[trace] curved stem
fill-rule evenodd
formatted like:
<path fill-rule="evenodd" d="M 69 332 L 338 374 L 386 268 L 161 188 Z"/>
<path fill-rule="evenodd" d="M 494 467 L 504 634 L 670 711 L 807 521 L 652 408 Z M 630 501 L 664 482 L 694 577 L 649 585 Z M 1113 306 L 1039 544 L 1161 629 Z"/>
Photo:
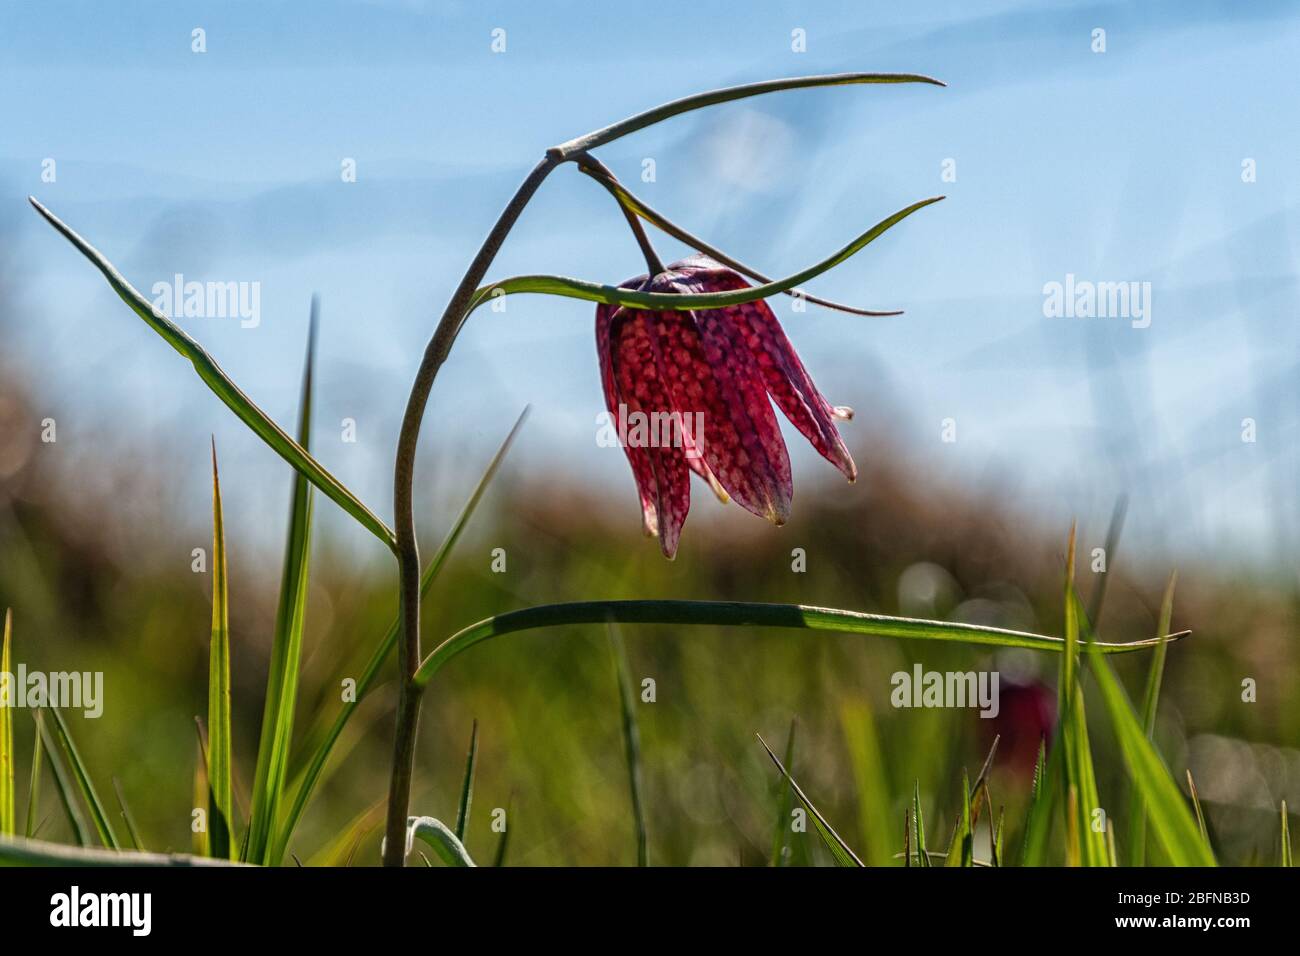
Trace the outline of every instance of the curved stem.
<path fill-rule="evenodd" d="M 400 585 L 401 640 L 399 644 L 400 675 L 392 774 L 390 781 L 383 861 L 386 866 L 402 866 L 405 854 L 406 828 L 422 689 L 412 681 L 420 660 L 420 563 L 413 508 L 413 481 L 419 431 L 427 401 L 435 379 L 460 330 L 469 303 L 513 225 L 544 179 L 564 158 L 550 152 L 533 169 L 506 206 L 457 287 L 425 351 L 412 386 L 399 435 L 394 472 L 394 518 Z"/>
<path fill-rule="evenodd" d="M 589 154 L 584 153 L 578 155 L 575 160 L 580 169 L 607 186 L 607 189 L 615 199 L 644 256 L 650 277 L 664 273 L 664 267 L 649 239 L 636 212 L 623 202 L 616 190 L 609 187 L 608 183 L 617 181 L 612 172 L 599 160 Z"/>

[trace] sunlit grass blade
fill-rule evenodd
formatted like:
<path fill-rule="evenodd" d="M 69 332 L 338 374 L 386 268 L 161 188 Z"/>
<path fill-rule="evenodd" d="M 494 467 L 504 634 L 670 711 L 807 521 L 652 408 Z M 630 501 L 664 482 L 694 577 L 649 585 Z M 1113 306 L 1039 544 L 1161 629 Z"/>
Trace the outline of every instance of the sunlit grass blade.
<path fill-rule="evenodd" d="M 5 609 L 2 640 L 0 644 L 0 836 L 11 836 L 15 834 L 17 822 L 16 801 L 16 757 L 14 750 L 13 704 L 16 697 L 11 659 L 12 624 L 12 609 Z"/>
<path fill-rule="evenodd" d="M 844 73 L 785 78 L 735 86 L 693 95 L 661 105 L 563 143 L 553 150 L 562 157 L 568 157 L 606 144 L 624 136 L 684 113 L 735 100 L 782 91 L 819 87 L 864 84 L 900 84 L 919 83 L 945 87 L 942 81 L 918 74 L 862 73 Z"/>
<path fill-rule="evenodd" d="M 891 845 L 896 833 L 890 819 L 891 800 L 888 774 L 873 712 L 869 703 L 856 701 L 845 704 L 840 711 L 840 722 L 844 734 L 856 791 L 860 827 L 865 844 L 863 855 L 869 865 L 883 866 L 892 863 Z"/>
<path fill-rule="evenodd" d="M 583 280 L 553 275 L 522 275 L 492 282 L 477 290 L 471 300 L 466 315 L 496 296 L 525 293 L 553 295 L 653 311 L 680 310 L 707 310 L 748 303 L 788 291 L 844 262 L 891 228 L 918 210 L 942 200 L 944 196 L 935 196 L 915 203 L 884 219 L 828 258 L 786 278 L 753 286 L 737 291 L 685 294 L 641 292 Z"/>
<path fill-rule="evenodd" d="M 1189 792 L 1200 834 L 1203 840 L 1212 851 L 1207 827 L 1195 782 L 1190 769 L 1186 769 L 1186 776 Z"/>
<path fill-rule="evenodd" d="M 1142 715 L 1144 732 L 1148 740 L 1153 740 L 1158 708 L 1158 704 L 1167 652 L 1167 644 L 1163 638 L 1172 622 L 1172 609 L 1177 576 L 1175 571 L 1170 576 L 1162 599 L 1156 634 L 1158 642 L 1151 659 L 1143 701 Z M 1145 865 L 1146 843 L 1146 813 L 1140 788 L 1135 784 L 1131 787 L 1128 806 L 1130 815 L 1127 839 L 1127 861 L 1129 866 L 1139 867 Z"/>
<path fill-rule="evenodd" d="M 90 814 L 92 822 L 101 841 L 106 848 L 116 850 L 121 848 L 103 803 L 100 799 L 61 712 L 56 708 L 45 709 L 50 716 L 52 729 L 86 807 Z"/>
<path fill-rule="evenodd" d="M 31 204 L 54 228 L 74 245 L 102 274 L 119 297 L 176 351 L 190 361 L 201 379 L 245 424 L 279 455 L 391 549 L 396 550 L 395 534 L 340 482 L 285 432 L 239 389 L 214 360 L 196 341 L 153 306 L 151 302 L 132 286 L 104 256 L 33 197 L 28 197 Z"/>
<path fill-rule="evenodd" d="M 922 867 L 928 867 L 932 866 L 926 843 L 925 826 L 921 805 L 918 780 L 914 785 L 914 793 L 912 807 L 913 832 L 917 864 Z"/>
<path fill-rule="evenodd" d="M 408 821 L 408 844 L 411 838 L 417 838 L 429 845 L 446 865 L 461 867 L 475 867 L 476 865 L 462 843 L 450 829 L 432 816 L 411 817 Z"/>
<path fill-rule="evenodd" d="M 1280 833 L 1281 849 L 1280 865 L 1284 867 L 1293 867 L 1292 850 L 1289 827 L 1287 803 L 1284 799 L 1281 803 L 1280 813 L 1281 817 Z"/>
<path fill-rule="evenodd" d="M 421 664 L 414 679 L 422 686 L 449 660 L 482 641 L 508 633 L 559 625 L 621 623 L 770 627 L 827 631 L 875 636 L 1057 651 L 1068 645 L 1064 639 L 976 625 L 885 616 L 852 611 L 787 604 L 669 600 L 583 601 L 537 606 L 500 614 L 464 628 L 438 645 Z M 1103 653 L 1130 652 L 1154 646 L 1154 641 L 1145 640 L 1124 644 L 1098 644 Z M 1170 635 L 1171 641 L 1185 635 Z"/>
<path fill-rule="evenodd" d="M 230 661 L 227 572 L 223 515 L 215 446 L 213 442 L 212 457 L 213 483 L 212 621 L 209 657 L 207 775 L 209 790 L 208 830 L 211 856 L 232 859 L 233 844 L 232 821 L 232 761 Z"/>
<path fill-rule="evenodd" d="M 996 825 L 993 829 L 991 838 L 992 866 L 997 867 L 1003 866 L 1003 859 L 1004 811 L 1000 809 Z M 990 812 L 990 822 L 992 817 Z"/>
<path fill-rule="evenodd" d="M 1129 777 L 1141 791 L 1153 834 L 1172 866 L 1214 866 L 1215 860 L 1164 761 L 1146 735 L 1126 694 L 1105 658 L 1089 646 L 1089 653 L 1093 673 L 1110 718 Z"/>
<path fill-rule="evenodd" d="M 115 776 L 112 780 L 115 795 L 117 799 L 121 817 L 125 826 L 133 850 L 140 851 L 145 849 L 142 842 L 133 816 L 129 809 L 119 780 Z"/>
<path fill-rule="evenodd" d="M 0 866 L 75 867 L 158 867 L 235 866 L 240 864 L 183 854 L 168 854 L 72 847 L 43 841 L 14 837 L 0 839 Z"/>
<path fill-rule="evenodd" d="M 82 847 L 88 847 L 90 843 L 89 829 L 81 812 L 73 790 L 74 786 L 69 777 L 69 773 L 59 753 L 59 745 L 48 728 L 43 711 L 37 710 L 34 715 L 38 735 L 42 742 L 61 803 L 77 844 Z"/>
<path fill-rule="evenodd" d="M 813 819 L 815 827 L 838 866 L 863 867 L 863 863 L 852 850 L 839 836 L 805 793 L 780 760 L 762 738 L 758 736 L 760 742 L 777 768 L 788 781 L 796 796 Z"/>
<path fill-rule="evenodd" d="M 312 524 L 312 487 L 302 472 L 295 472 L 279 597 L 255 773 L 245 859 L 254 863 L 277 864 L 281 861 L 272 857 L 275 825 L 279 817 L 289 766 L 293 721 L 297 698 L 308 589 Z M 319 308 L 318 299 L 313 295 L 300 396 L 298 442 L 305 450 L 311 448 L 314 367 Z"/>
<path fill-rule="evenodd" d="M 466 761 L 456 819 L 455 834 L 463 843 L 471 809 L 478 745 L 478 722 L 475 718 L 472 723 L 471 736 L 467 752 Z"/>
<path fill-rule="evenodd" d="M 946 853 L 945 867 L 962 867 L 973 866 L 973 837 L 971 799 L 971 790 L 967 771 L 963 767 L 962 776 L 962 791 L 961 814 L 957 821 Z"/>
<path fill-rule="evenodd" d="M 24 832 L 24 836 L 29 839 L 35 836 L 38 826 L 37 814 L 39 810 L 40 782 L 44 750 L 40 725 L 41 719 L 39 709 L 35 713 L 36 727 L 33 742 L 31 766 Z"/>
<path fill-rule="evenodd" d="M 621 725 L 628 775 L 629 791 L 636 842 L 636 858 L 638 867 L 648 866 L 648 844 L 643 795 L 639 729 L 636 718 L 636 696 L 633 686 L 624 645 L 618 628 L 611 621 L 606 630 L 613 660 L 619 696 Z"/>
<path fill-rule="evenodd" d="M 783 776 L 778 785 L 777 811 L 770 865 L 774 867 L 786 866 L 791 855 L 790 841 L 788 836 L 791 832 L 791 815 L 793 808 L 793 792 L 790 780 Z M 797 720 L 791 719 L 784 756 L 784 766 L 792 766 L 794 760 Z"/>
<path fill-rule="evenodd" d="M 400 629 L 400 619 L 395 617 L 383 638 L 368 659 L 356 684 L 355 700 L 343 702 L 339 712 L 323 730 L 309 736 L 305 749 L 311 755 L 298 775 L 293 801 L 286 816 L 279 825 L 272 858 L 277 861 L 282 859 L 290 839 L 320 779 L 332 751 L 353 713 L 374 686 L 381 668 L 395 648 Z M 422 576 L 420 589 L 421 599 L 425 596 L 443 567 L 520 431 L 529 413 L 526 405 L 491 460 Z"/>
<path fill-rule="evenodd" d="M 206 818 L 209 812 L 209 794 L 206 759 L 206 745 L 201 729 L 196 741 L 196 757 L 192 789 L 193 812 L 202 812 L 204 819 L 203 826 L 196 826 L 192 817 L 191 824 L 191 847 L 194 854 L 200 856 L 211 856 L 209 836 L 209 829 L 206 824 Z"/>
<path fill-rule="evenodd" d="M 1041 866 L 1045 864 L 1053 811 L 1062 775 L 1062 764 L 1059 721 L 1050 747 L 1041 739 L 1035 766 L 1029 806 L 1026 816 L 1021 860 L 1022 866 Z"/>

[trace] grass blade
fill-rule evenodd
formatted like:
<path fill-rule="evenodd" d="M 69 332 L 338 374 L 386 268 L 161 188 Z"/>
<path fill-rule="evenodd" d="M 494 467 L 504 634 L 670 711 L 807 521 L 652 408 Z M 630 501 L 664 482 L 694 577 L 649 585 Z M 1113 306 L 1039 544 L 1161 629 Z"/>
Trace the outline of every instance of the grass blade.
<path fill-rule="evenodd" d="M 58 795 L 77 843 L 80 847 L 88 847 L 90 843 L 89 832 L 73 793 L 73 786 L 69 779 L 68 772 L 58 752 L 58 748 L 47 726 L 42 711 L 36 710 L 35 715 L 37 731 L 48 759 L 55 782 Z"/>
<path fill-rule="evenodd" d="M 917 211 L 942 200 L 942 195 L 916 202 L 881 221 L 831 256 L 799 272 L 780 280 L 760 284 L 736 291 L 688 294 L 642 292 L 578 279 L 552 275 L 523 275 L 496 281 L 479 288 L 471 299 L 466 315 L 494 297 L 512 294 L 546 294 L 653 311 L 682 310 L 705 310 L 749 303 L 791 290 L 844 262 L 891 228 Z"/>
<path fill-rule="evenodd" d="M 1199 799 L 1198 792 L 1191 771 L 1187 768 L 1186 775 L 1190 795 L 1199 831 L 1203 840 L 1212 851 L 1205 819 Z"/>
<path fill-rule="evenodd" d="M 3 637 L 0 643 L 0 836 L 13 836 L 16 831 L 16 787 L 15 783 L 16 761 L 14 750 L 13 717 L 15 691 L 11 655 L 12 623 L 12 609 L 6 609 L 3 627 Z"/>
<path fill-rule="evenodd" d="M 227 580 L 223 516 L 215 447 L 212 443 L 213 487 L 212 621 L 209 659 L 207 775 L 209 794 L 208 832 L 211 856 L 232 859 L 232 765 L 230 659 Z"/>
<path fill-rule="evenodd" d="M 1178 866 L 1214 866 L 1215 860 L 1167 767 L 1144 731 L 1126 694 L 1105 658 L 1090 646 L 1089 651 L 1093 672 L 1112 723 L 1130 779 L 1141 791 L 1153 833 L 1172 864 Z"/>
<path fill-rule="evenodd" d="M 104 846 L 109 849 L 118 850 L 120 846 L 108 815 L 77 749 L 61 712 L 56 708 L 46 708 L 52 719 L 53 732 L 70 769 L 77 787 L 91 816 L 92 822 Z"/>
<path fill-rule="evenodd" d="M 914 840 L 918 866 L 929 868 L 932 865 L 926 845 L 924 820 L 921 806 L 918 780 L 914 785 L 914 794 L 912 812 L 914 831 Z"/>
<path fill-rule="evenodd" d="M 785 866 L 792 854 L 787 835 L 791 832 L 790 827 L 791 814 L 793 809 L 793 791 L 789 780 L 783 777 L 779 785 L 778 807 L 770 865 L 774 867 Z M 785 766 L 793 766 L 797 721 L 792 719 L 787 738 L 787 744 L 785 750 Z"/>
<path fill-rule="evenodd" d="M 40 214 L 99 270 L 119 297 L 176 351 L 191 362 L 201 380 L 256 434 L 280 456 L 392 550 L 396 549 L 395 534 L 340 482 L 274 422 L 233 382 L 206 351 L 192 338 L 158 310 L 98 251 L 33 197 L 28 200 Z"/>
<path fill-rule="evenodd" d="M 308 804 L 332 751 L 353 713 L 373 687 L 380 670 L 395 648 L 400 629 L 400 618 L 395 618 L 381 641 L 369 657 L 357 682 L 355 701 L 343 702 L 341 710 L 323 731 L 313 734 L 305 748 L 312 755 L 297 777 L 294 800 L 285 818 L 279 826 L 273 854 L 274 860 L 282 859 L 290 838 Z M 422 576 L 420 594 L 424 597 L 442 569 L 521 429 L 529 413 L 527 405 L 491 460 Z"/>
<path fill-rule="evenodd" d="M 462 867 L 475 867 L 476 865 L 461 842 L 450 829 L 432 816 L 411 817 L 408 821 L 408 846 L 412 838 L 418 838 L 430 846 L 447 865 Z"/>
<path fill-rule="evenodd" d="M 775 92 L 816 87 L 862 84 L 896 84 L 919 83 L 945 87 L 941 81 L 917 74 L 845 73 L 779 79 L 735 86 L 693 95 L 659 106 L 561 144 L 553 150 L 561 156 L 568 157 L 593 149 L 677 115 L 722 103 Z"/>
<path fill-rule="evenodd" d="M 272 856 L 275 824 L 280 814 L 289 765 L 294 713 L 297 700 L 308 588 L 312 522 L 312 487 L 301 472 L 295 473 L 279 597 L 256 767 L 245 861 L 277 865 L 280 861 Z M 305 450 L 310 448 L 315 350 L 319 308 L 318 298 L 312 299 L 299 409 L 298 442 Z"/>
<path fill-rule="evenodd" d="M 112 781 L 120 810 L 120 814 L 126 827 L 131 843 L 132 850 L 140 851 L 145 849 L 141 840 L 133 817 L 127 805 L 120 782 L 115 776 Z"/>
<path fill-rule="evenodd" d="M 456 820 L 455 834 L 458 840 L 464 841 L 471 807 L 472 795 L 478 745 L 478 722 L 475 718 L 472 723 L 471 737 L 467 753 L 465 770 L 462 785 Z"/>
<path fill-rule="evenodd" d="M 1143 729 L 1148 740 L 1153 740 L 1158 707 L 1159 696 L 1167 652 L 1167 642 L 1162 639 L 1172 621 L 1172 608 L 1177 576 L 1175 572 L 1170 575 L 1162 600 L 1157 629 L 1157 645 L 1152 656 L 1143 701 Z M 1146 813 L 1140 789 L 1135 785 L 1131 788 L 1129 802 L 1130 814 L 1127 861 L 1130 866 L 1139 867 L 1145 865 L 1146 839 Z"/>
<path fill-rule="evenodd" d="M 838 865 L 848 867 L 864 867 L 863 863 L 852 850 L 838 835 L 807 796 L 776 755 L 761 737 L 756 735 L 772 761 L 787 780 L 798 798 L 813 818 L 816 829 Z"/>
<path fill-rule="evenodd" d="M 87 867 L 156 867 L 235 866 L 239 864 L 183 854 L 168 854 L 81 848 L 35 840 L 14 837 L 0 839 L 0 866 Z"/>
<path fill-rule="evenodd" d="M 891 846 L 895 831 L 889 815 L 891 803 L 889 780 L 874 715 L 869 702 L 850 702 L 841 708 L 840 719 L 855 785 L 860 827 L 865 844 L 864 856 L 869 865 L 883 866 L 892 864 Z"/>
<path fill-rule="evenodd" d="M 961 815 L 954 828 L 954 832 L 947 851 L 945 861 L 945 867 L 964 867 L 973 866 L 973 838 L 971 800 L 971 790 L 967 771 L 963 767 Z"/>
<path fill-rule="evenodd" d="M 1068 645 L 1077 657 L 1077 633 L 1073 644 L 1059 638 L 968 624 L 913 619 L 790 604 L 662 600 L 627 600 L 578 602 L 537 606 L 500 614 L 472 625 L 447 638 L 425 658 L 413 679 L 424 686 L 445 663 L 476 644 L 496 636 L 537 628 L 578 624 L 631 623 L 771 627 L 818 630 L 877 636 L 1059 651 Z M 1157 642 L 1146 640 L 1122 644 L 1097 644 L 1101 653 L 1124 653 L 1153 647 Z M 1190 631 L 1169 636 L 1172 641 L 1186 636 Z"/>
<path fill-rule="evenodd" d="M 1022 855 L 1022 866 L 1044 866 L 1052 814 L 1062 773 L 1061 762 L 1060 728 L 1058 724 L 1049 750 L 1045 741 L 1040 739 L 1040 747 L 1035 767 L 1030 803 L 1026 817 Z"/>
<path fill-rule="evenodd" d="M 505 809 L 505 826 L 501 833 L 493 863 L 494 867 L 504 867 L 507 850 L 509 834 L 512 825 L 511 818 L 513 799 L 513 795 L 508 800 Z"/>
<path fill-rule="evenodd" d="M 615 668 L 619 694 L 622 728 L 637 851 L 637 866 L 642 867 L 648 866 L 648 853 L 647 832 L 643 802 L 639 730 L 635 716 L 636 698 L 633 689 L 625 650 L 621 636 L 616 626 L 611 623 L 607 629 L 607 633 Z"/>
<path fill-rule="evenodd" d="M 1288 811 L 1286 802 L 1284 799 L 1281 803 L 1281 827 L 1280 831 L 1281 845 L 1281 858 L 1280 865 L 1284 867 L 1292 867 L 1292 849 L 1289 831 Z"/>
<path fill-rule="evenodd" d="M 36 731 L 33 741 L 33 748 L 24 833 L 25 837 L 29 839 L 33 838 L 38 827 L 37 814 L 39 806 L 40 778 L 44 749 L 42 743 L 41 720 L 39 710 L 35 713 L 36 725 Z"/>

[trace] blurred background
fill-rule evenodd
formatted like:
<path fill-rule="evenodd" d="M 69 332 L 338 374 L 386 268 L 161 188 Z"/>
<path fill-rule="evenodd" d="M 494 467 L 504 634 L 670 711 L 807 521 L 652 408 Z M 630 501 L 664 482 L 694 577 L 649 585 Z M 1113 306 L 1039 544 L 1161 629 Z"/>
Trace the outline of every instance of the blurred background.
<path fill-rule="evenodd" d="M 15 659 L 34 669 L 104 671 L 104 717 L 70 722 L 103 792 L 117 776 L 151 848 L 188 847 L 196 715 L 205 711 L 210 576 L 191 572 L 191 549 L 210 544 L 209 436 L 220 452 L 231 571 L 237 751 L 246 784 L 252 776 L 292 475 L 24 202 L 31 193 L 101 249 L 142 292 L 173 280 L 258 283 L 260 319 L 177 319 L 277 422 L 293 423 L 311 293 L 322 296 L 315 450 L 324 463 L 387 519 L 396 431 L 419 356 L 449 294 L 502 205 L 545 147 L 671 98 L 722 85 L 795 74 L 864 70 L 924 72 L 950 84 L 813 90 L 752 99 L 677 119 L 614 144 L 600 155 L 639 196 L 694 232 L 771 275 L 800 270 L 913 200 L 946 194 L 808 291 L 904 316 L 872 319 L 772 303 L 823 392 L 859 412 L 843 431 L 863 475 L 850 487 L 790 429 L 795 519 L 777 530 L 697 488 L 677 561 L 640 536 L 635 490 L 622 453 L 595 443 L 601 398 L 589 307 L 569 300 L 517 296 L 470 323 L 436 385 L 424 430 L 416 502 L 429 555 L 524 404 L 532 416 L 427 607 L 426 643 L 490 614 L 537 603 L 611 596 L 788 601 L 1059 632 L 1065 537 L 1077 521 L 1084 600 L 1106 587 L 1100 630 L 1109 641 L 1150 637 L 1167 574 L 1180 572 L 1174 623 L 1196 634 L 1171 650 L 1157 738 L 1176 776 L 1193 769 L 1221 860 L 1274 862 L 1278 801 L 1300 802 L 1300 551 L 1296 125 L 1300 18 L 1286 2 L 935 3 L 914 11 L 877 3 L 665 4 L 336 2 L 4 5 L 0 19 L 0 604 L 15 610 Z M 777 780 L 754 732 L 779 749 L 797 717 L 796 775 L 847 840 L 876 863 L 901 850 L 903 809 L 917 779 L 934 832 L 951 829 L 962 767 L 978 772 L 992 733 L 972 712 L 892 709 L 890 675 L 900 669 L 998 669 L 1003 675 L 1002 755 L 992 785 L 1015 835 L 1029 783 L 1023 758 L 1049 721 L 1055 660 L 822 634 L 625 627 L 632 677 L 656 679 L 657 702 L 639 706 L 651 863 L 763 863 L 771 847 Z M 512 864 L 631 863 L 634 853 L 613 661 L 599 627 L 510 635 L 466 654 L 441 673 L 426 702 L 415 810 L 452 817 L 472 719 L 480 720 L 480 763 L 469 849 L 491 854 L 490 808 L 510 806 Z M 319 502 L 299 728 L 334 712 L 339 678 L 355 672 L 395 614 L 392 559 L 331 502 Z M 531 204 L 490 274 L 552 272 L 614 283 L 642 271 L 640 255 L 605 192 L 572 170 L 560 170 Z M 394 696 L 388 686 L 363 706 L 291 849 L 305 862 L 376 861 Z M 1150 320 L 1046 317 L 1043 286 L 1070 276 L 1094 282 L 1151 282 Z M 1103 800 L 1122 818 L 1127 786 L 1099 707 L 1092 708 Z M 47 787 L 44 838 L 67 840 L 66 825 Z M 1113 525 L 1123 527 L 1103 577 L 1089 566 Z M 1146 658 L 1117 661 L 1132 694 L 1140 693 Z M 796 862 L 825 861 L 812 834 L 796 839 Z M 506 548 L 508 571 L 491 573 L 491 549 Z M 795 547 L 807 550 L 807 572 L 790 570 Z M 1241 701 L 1244 678 L 1258 682 L 1257 702 Z M 685 250 L 656 239 L 665 260 Z"/>

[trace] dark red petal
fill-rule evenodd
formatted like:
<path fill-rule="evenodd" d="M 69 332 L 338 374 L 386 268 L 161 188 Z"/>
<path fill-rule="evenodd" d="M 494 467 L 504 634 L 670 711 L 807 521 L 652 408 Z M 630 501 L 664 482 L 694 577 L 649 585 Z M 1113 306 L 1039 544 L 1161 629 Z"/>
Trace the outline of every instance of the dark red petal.
<path fill-rule="evenodd" d="M 751 356 L 731 343 L 726 325 L 711 318 L 709 312 L 693 313 L 672 311 L 656 314 L 652 327 L 657 360 L 675 410 L 685 419 L 687 432 L 703 431 L 703 460 L 720 484 L 743 508 L 781 524 L 788 518 L 792 488 L 788 456 L 761 378 Z M 660 276 L 646 288 L 655 291 L 685 291 Z"/>
<path fill-rule="evenodd" d="M 614 374 L 614 365 L 611 341 L 611 326 L 621 311 L 621 307 L 599 304 L 596 313 L 596 334 L 598 355 L 606 408 L 611 417 L 613 427 L 618 428 L 620 400 Z M 641 503 L 644 532 L 649 535 L 658 535 L 658 522 L 655 501 L 657 496 L 654 470 L 646 449 L 628 446 L 620 442 L 631 467 Z"/>
<path fill-rule="evenodd" d="M 832 463 L 851 481 L 856 480 L 857 470 L 833 419 L 851 417 L 852 409 L 833 406 L 817 389 L 773 312 L 762 300 L 719 310 L 734 326 L 757 363 L 768 392 L 786 416 L 822 456 Z M 734 272 L 713 264 L 711 268 L 704 266 L 712 260 L 696 260 L 687 283 L 704 291 L 731 291 L 750 287 L 750 283 Z"/>
<path fill-rule="evenodd" d="M 628 416 L 638 412 L 648 416 L 672 412 L 672 405 L 657 363 L 650 330 L 653 314 L 624 309 L 610 316 L 608 324 L 610 367 L 615 399 L 623 405 Z M 628 447 L 624 447 L 632 466 L 641 495 L 648 528 L 652 514 L 663 552 L 669 559 L 675 555 L 681 530 L 689 513 L 690 499 L 689 472 L 684 448 L 678 447 Z M 617 416 L 620 410 L 616 407 L 612 410 Z"/>

